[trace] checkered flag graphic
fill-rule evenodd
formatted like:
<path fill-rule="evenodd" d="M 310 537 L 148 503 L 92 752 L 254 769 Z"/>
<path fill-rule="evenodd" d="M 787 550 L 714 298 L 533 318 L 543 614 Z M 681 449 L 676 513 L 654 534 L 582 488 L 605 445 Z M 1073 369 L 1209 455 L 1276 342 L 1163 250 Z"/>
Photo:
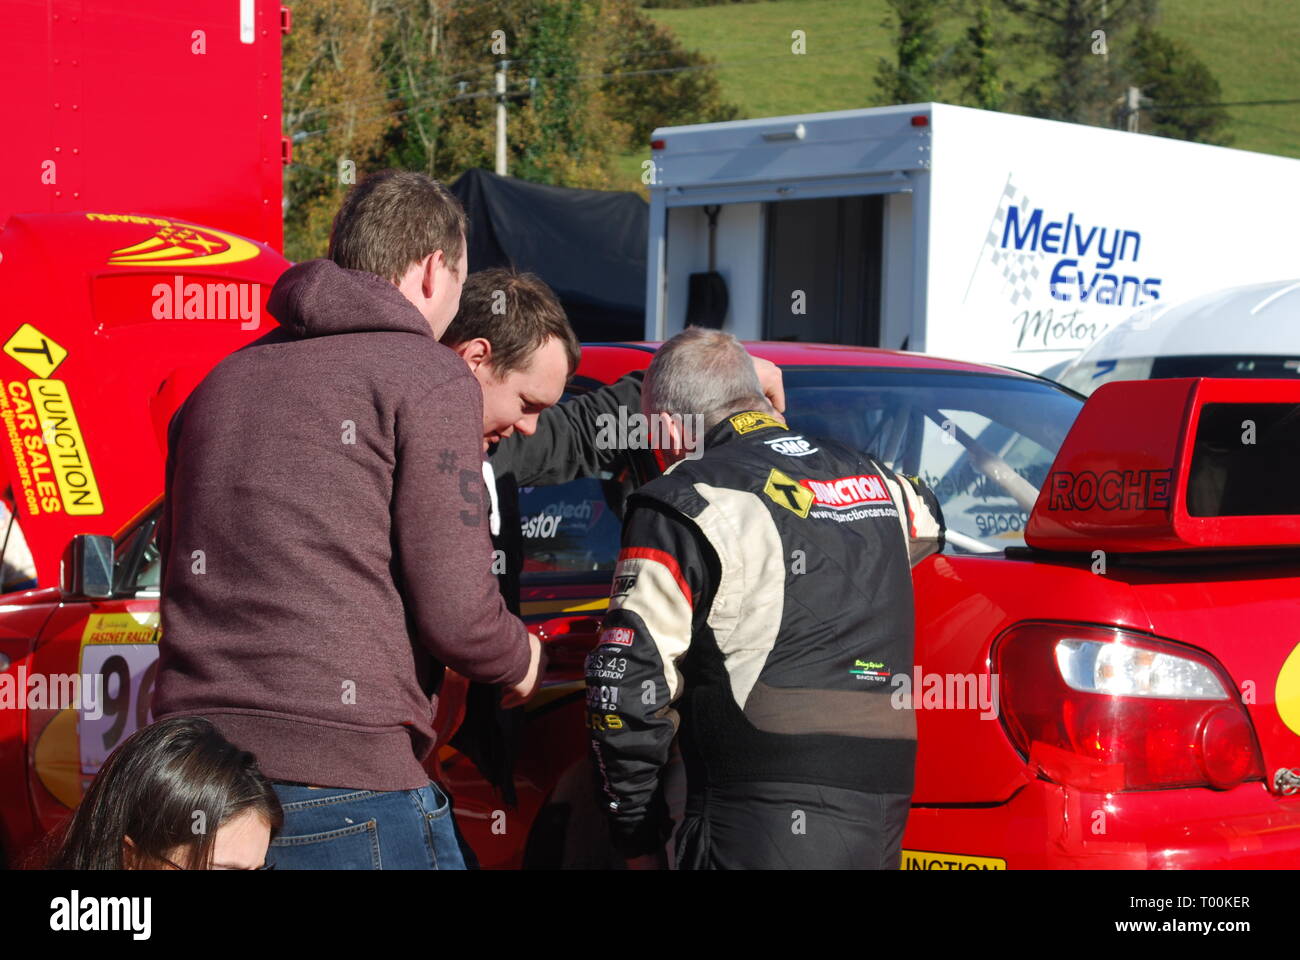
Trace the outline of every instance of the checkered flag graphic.
<path fill-rule="evenodd" d="M 1043 255 L 1041 252 L 1025 252 L 1003 249 L 1000 245 L 1006 223 L 1008 207 L 1012 205 L 1017 206 L 1022 214 L 1027 214 L 1031 208 L 1029 198 L 1018 190 L 1009 174 L 1007 182 L 1001 195 L 987 235 L 976 263 L 976 270 L 987 252 L 991 264 L 999 267 L 1003 280 L 1003 292 L 1008 294 L 1011 305 L 1017 305 L 1022 301 L 1029 302 L 1033 293 L 1032 284 L 1040 275 L 1039 265 Z M 973 270 L 971 280 L 972 284 L 975 274 Z M 967 296 L 971 287 L 968 283 Z"/>

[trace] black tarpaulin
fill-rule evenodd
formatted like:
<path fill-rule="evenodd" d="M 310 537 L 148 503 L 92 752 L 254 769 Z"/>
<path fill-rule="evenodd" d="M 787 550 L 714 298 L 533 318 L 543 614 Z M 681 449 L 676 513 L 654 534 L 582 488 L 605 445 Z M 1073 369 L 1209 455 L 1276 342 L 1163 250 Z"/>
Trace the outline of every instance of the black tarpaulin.
<path fill-rule="evenodd" d="M 450 188 L 466 208 L 470 226 L 468 239 L 470 272 L 502 265 L 537 274 L 556 292 L 581 340 L 638 340 L 643 339 L 648 205 L 633 192 L 587 190 L 537 184 L 476 169 L 465 172 Z"/>

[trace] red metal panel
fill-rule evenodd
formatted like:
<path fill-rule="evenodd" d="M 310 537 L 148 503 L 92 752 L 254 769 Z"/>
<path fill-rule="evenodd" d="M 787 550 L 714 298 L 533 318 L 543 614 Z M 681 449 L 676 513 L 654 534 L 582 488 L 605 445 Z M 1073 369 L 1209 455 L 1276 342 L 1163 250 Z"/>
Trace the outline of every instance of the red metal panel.
<path fill-rule="evenodd" d="M 104 220 L 93 214 L 15 215 L 0 234 L 0 302 L 6 306 L 0 342 L 12 350 L 0 354 L 0 476 L 12 484 L 20 518 L 42 585 L 57 584 L 61 553 L 75 533 L 114 534 L 161 490 L 164 457 L 154 425 L 171 415 L 158 401 L 176 405 L 184 397 L 176 390 L 160 398 L 159 386 L 180 367 L 189 370 L 186 391 L 221 358 L 275 326 L 264 306 L 272 285 L 288 264 L 276 251 L 226 232 L 165 219 Z M 65 492 L 62 505 L 51 469 L 61 441 L 89 464 L 103 509 L 75 514 Z M 31 405 L 41 384 L 54 384 L 74 412 L 81 438 L 43 437 Z M 218 295 L 231 290 L 251 316 L 246 321 L 229 309 L 236 301 Z M 52 341 L 52 368 L 30 350 Z"/>
<path fill-rule="evenodd" d="M 14 213 L 95 210 L 113 213 L 151 213 L 208 224 L 282 247 L 282 166 L 280 156 L 280 11 L 278 3 L 256 0 L 251 43 L 241 42 L 240 4 L 232 0 L 191 0 L 183 5 L 161 0 L 50 0 L 44 3 L 8 4 L 0 37 L 0 87 L 21 94 L 5 98 L 2 115 L 6 147 L 0 154 L 0 224 Z"/>

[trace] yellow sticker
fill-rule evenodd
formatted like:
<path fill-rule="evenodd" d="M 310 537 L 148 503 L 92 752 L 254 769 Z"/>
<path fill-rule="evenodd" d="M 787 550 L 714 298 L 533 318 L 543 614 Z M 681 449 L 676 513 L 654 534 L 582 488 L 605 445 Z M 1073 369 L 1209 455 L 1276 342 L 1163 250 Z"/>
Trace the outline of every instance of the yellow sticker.
<path fill-rule="evenodd" d="M 157 612 L 135 614 L 121 612 L 90 615 L 83 630 L 82 644 L 117 644 L 156 643 L 156 630 L 161 618 Z"/>
<path fill-rule="evenodd" d="M 67 356 L 67 350 L 42 333 L 29 323 L 23 323 L 4 345 L 3 351 L 23 365 L 38 377 L 48 378 Z"/>
<path fill-rule="evenodd" d="M 763 491 L 772 501 L 796 514 L 802 518 L 806 518 L 814 501 L 813 493 L 774 467 L 770 472 Z"/>
<path fill-rule="evenodd" d="M 1278 675 L 1275 688 L 1275 698 L 1276 708 L 1285 725 L 1294 733 L 1300 734 L 1300 644 L 1287 657 Z"/>
<path fill-rule="evenodd" d="M 907 870 L 1008 870 L 1005 859 L 985 857 L 903 849 L 901 869 Z"/>
<path fill-rule="evenodd" d="M 99 515 L 104 509 L 84 439 L 75 416 L 66 384 L 62 380 L 35 379 L 27 381 L 31 399 L 35 406 L 41 430 L 62 499 L 64 511 L 71 516 Z"/>
<path fill-rule="evenodd" d="M 755 411 L 747 411 L 728 417 L 729 421 L 737 433 L 743 435 L 756 430 L 769 427 L 785 428 L 782 424 L 771 416 Z"/>
<path fill-rule="evenodd" d="M 82 776 L 78 750 L 77 710 L 69 708 L 59 712 L 39 733 L 33 751 L 32 762 L 34 770 L 43 786 L 64 806 L 74 809 L 82 800 Z"/>
<path fill-rule="evenodd" d="M 135 216 L 91 213 L 86 215 L 88 219 L 97 221 L 137 223 L 160 226 L 152 237 L 113 251 L 107 261 L 109 265 L 179 265 L 187 269 L 243 262 L 258 256 L 261 248 L 241 237 L 222 231 L 164 219 Z"/>

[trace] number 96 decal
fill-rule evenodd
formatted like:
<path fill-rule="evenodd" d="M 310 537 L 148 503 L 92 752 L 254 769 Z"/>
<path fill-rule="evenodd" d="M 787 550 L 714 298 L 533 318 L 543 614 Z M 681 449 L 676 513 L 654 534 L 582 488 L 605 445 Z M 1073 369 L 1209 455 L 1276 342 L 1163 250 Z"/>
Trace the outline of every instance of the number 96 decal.
<path fill-rule="evenodd" d="M 130 639 L 142 638 L 143 642 L 86 642 L 82 648 L 81 671 L 84 675 L 97 675 L 102 678 L 100 701 L 93 712 L 82 709 L 78 717 L 78 736 L 81 771 L 84 775 L 93 775 L 117 746 L 134 732 L 152 722 L 150 706 L 158 665 L 158 646 L 143 637 L 152 638 L 157 618 L 154 613 L 151 623 L 140 624 L 131 617 Z"/>

